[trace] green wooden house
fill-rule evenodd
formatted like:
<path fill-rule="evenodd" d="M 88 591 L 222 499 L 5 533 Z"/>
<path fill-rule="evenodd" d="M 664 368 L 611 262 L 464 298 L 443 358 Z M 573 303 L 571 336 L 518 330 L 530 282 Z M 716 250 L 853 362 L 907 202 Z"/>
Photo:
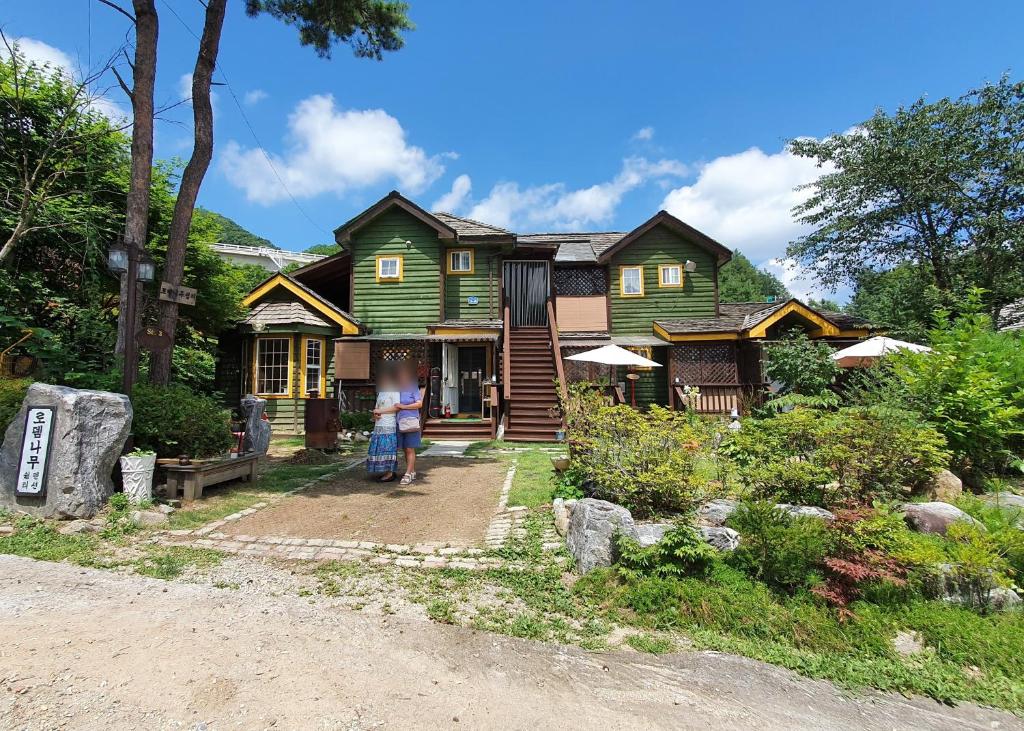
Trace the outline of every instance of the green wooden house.
<path fill-rule="evenodd" d="M 631 403 L 681 407 L 684 386 L 700 386 L 699 411 L 715 413 L 740 409 L 765 386 L 761 365 L 762 345 L 793 326 L 841 346 L 871 334 L 869 324 L 841 313 L 819 312 L 800 302 L 720 303 L 717 272 L 730 258 L 731 250 L 662 210 L 630 232 L 516 234 L 496 226 L 440 212 L 430 213 L 395 191 L 334 231 L 341 252 L 288 274 L 276 274 L 252 291 L 245 300 L 250 315 L 223 339 L 218 375 L 220 388 L 232 398 L 253 392 L 268 399 L 270 417 L 278 433 L 301 433 L 306 400 L 317 397 L 337 398 L 345 411 L 372 409 L 377 371 L 385 362 L 413 361 L 427 394 L 425 433 L 436 438 L 487 438 L 501 431 L 507 439 L 553 439 L 559 424 L 557 383 L 609 378 L 608 368 L 563 359 L 568 355 L 611 343 L 632 349 L 663 365 L 659 368 L 614 371 L 611 386 L 617 397 Z"/>

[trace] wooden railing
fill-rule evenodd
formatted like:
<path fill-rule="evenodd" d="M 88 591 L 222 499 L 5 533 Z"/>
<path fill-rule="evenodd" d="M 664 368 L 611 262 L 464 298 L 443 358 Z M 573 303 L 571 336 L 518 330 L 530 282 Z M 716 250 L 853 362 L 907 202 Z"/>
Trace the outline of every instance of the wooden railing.
<path fill-rule="evenodd" d="M 510 307 L 506 302 L 503 312 L 503 341 L 502 366 L 503 396 L 506 401 L 511 398 L 511 380 L 510 371 L 511 367 L 510 348 Z"/>
<path fill-rule="evenodd" d="M 498 389 L 496 385 L 489 386 L 490 394 L 491 439 L 496 438 L 499 416 L 499 408 Z"/>
<path fill-rule="evenodd" d="M 714 384 L 702 385 L 697 384 L 701 395 L 697 398 L 694 410 L 699 413 L 729 413 L 735 408 L 740 409 L 743 386 L 738 384 L 730 385 L 718 385 Z M 685 394 L 682 386 L 674 386 L 675 405 L 678 410 L 685 410 L 689 408 L 689 397 Z"/>
<path fill-rule="evenodd" d="M 557 326 L 552 298 L 549 297 L 546 302 L 549 330 L 551 338 L 554 359 L 560 394 L 563 401 L 567 398 L 567 392 L 564 368 L 559 342 Z"/>
<path fill-rule="evenodd" d="M 622 388 L 616 385 L 617 386 L 612 386 L 612 392 L 613 404 L 615 405 L 626 404 L 626 399 L 624 391 Z"/>

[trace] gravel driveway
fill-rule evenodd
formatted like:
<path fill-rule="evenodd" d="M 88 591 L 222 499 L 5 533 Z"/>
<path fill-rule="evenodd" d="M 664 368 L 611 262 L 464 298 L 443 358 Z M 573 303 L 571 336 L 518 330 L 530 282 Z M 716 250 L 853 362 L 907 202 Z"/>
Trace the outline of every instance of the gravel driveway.
<path fill-rule="evenodd" d="M 1021 729 L 1024 725 L 1010 715 L 967 705 L 951 709 L 930 701 L 872 693 L 850 699 L 827 683 L 801 679 L 789 672 L 749 660 L 707 652 L 655 657 L 623 652 L 599 654 L 423 622 L 311 604 L 297 596 L 280 597 L 156 580 L 0 555 L 0 729 L 142 729 L 531 729 L 589 728 L 622 729 Z"/>

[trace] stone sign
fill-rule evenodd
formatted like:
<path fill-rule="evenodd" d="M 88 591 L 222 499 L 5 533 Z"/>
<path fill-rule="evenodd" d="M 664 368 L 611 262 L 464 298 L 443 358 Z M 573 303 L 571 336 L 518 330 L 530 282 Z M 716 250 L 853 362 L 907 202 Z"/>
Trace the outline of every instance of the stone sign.
<path fill-rule="evenodd" d="M 15 488 L 15 496 L 26 496 L 45 497 L 48 473 L 51 439 L 53 428 L 53 408 L 30 406 L 27 411 Z"/>
<path fill-rule="evenodd" d="M 90 518 L 100 510 L 114 490 L 112 472 L 131 428 L 132 408 L 127 396 L 107 392 L 76 389 L 39 383 L 30 386 L 20 411 L 7 428 L 0 452 L 0 506 L 44 517 L 69 518 Z M 46 424 L 38 422 L 38 413 L 45 410 L 50 412 L 50 435 L 45 473 L 45 490 L 23 495 L 24 467 L 30 463 L 31 455 L 44 451 L 40 442 L 38 452 L 33 449 L 33 427 Z"/>

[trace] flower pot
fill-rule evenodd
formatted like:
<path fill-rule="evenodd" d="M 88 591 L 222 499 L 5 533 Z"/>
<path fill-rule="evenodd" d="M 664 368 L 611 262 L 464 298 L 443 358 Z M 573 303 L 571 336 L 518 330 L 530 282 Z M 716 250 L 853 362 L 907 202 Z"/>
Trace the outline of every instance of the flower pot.
<path fill-rule="evenodd" d="M 559 457 L 552 456 L 550 458 L 553 466 L 556 470 L 560 472 L 568 469 L 570 462 L 569 458 L 564 456 L 557 456 Z"/>
<path fill-rule="evenodd" d="M 124 456 L 120 457 L 124 492 L 132 503 L 139 503 L 152 499 L 152 484 L 156 458 L 155 454 Z"/>

